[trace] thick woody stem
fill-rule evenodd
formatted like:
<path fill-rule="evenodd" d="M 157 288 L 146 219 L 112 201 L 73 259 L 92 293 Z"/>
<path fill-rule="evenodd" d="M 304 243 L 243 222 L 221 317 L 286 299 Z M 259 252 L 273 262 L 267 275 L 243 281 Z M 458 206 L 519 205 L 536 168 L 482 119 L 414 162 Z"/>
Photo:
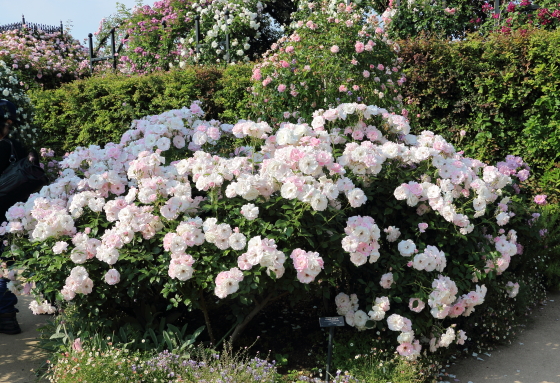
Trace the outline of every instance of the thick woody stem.
<path fill-rule="evenodd" d="M 288 294 L 288 292 L 283 293 L 273 298 L 274 292 L 272 292 L 251 311 L 240 324 L 238 324 L 231 335 L 230 342 L 233 343 L 238 339 L 240 335 L 248 324 L 267 304 Z"/>
<path fill-rule="evenodd" d="M 201 307 L 203 312 L 206 325 L 210 339 L 212 345 L 216 344 L 212 328 L 210 321 L 206 304 L 203 291 L 201 291 L 200 294 L 201 303 Z"/>

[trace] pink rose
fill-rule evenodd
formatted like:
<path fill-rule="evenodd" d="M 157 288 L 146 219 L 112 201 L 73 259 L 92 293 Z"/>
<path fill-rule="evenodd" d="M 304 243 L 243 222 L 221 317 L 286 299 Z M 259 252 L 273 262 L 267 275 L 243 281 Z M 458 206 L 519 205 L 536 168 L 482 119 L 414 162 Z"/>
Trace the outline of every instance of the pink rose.
<path fill-rule="evenodd" d="M 393 283 L 393 274 L 390 272 L 383 275 L 382 276 L 380 281 L 380 285 L 384 288 L 387 289 L 391 288 L 391 286 Z"/>
<path fill-rule="evenodd" d="M 414 312 L 418 313 L 422 311 L 424 309 L 425 305 L 425 304 L 421 299 L 417 298 L 411 298 L 409 301 L 409 309 Z M 416 302 L 418 302 L 415 308 L 414 304 Z"/>
<path fill-rule="evenodd" d="M 286 89 L 286 85 L 282 84 L 280 84 L 277 89 L 279 93 L 280 92 L 284 92 Z"/>
<path fill-rule="evenodd" d="M 356 42 L 355 47 L 356 52 L 359 53 L 363 52 L 365 48 L 365 45 L 361 42 L 357 41 L 359 42 Z"/>
<path fill-rule="evenodd" d="M 110 269 L 105 275 L 105 282 L 110 285 L 114 285 L 120 282 L 120 273 L 115 269 Z"/>
<path fill-rule="evenodd" d="M 83 351 L 81 340 L 81 338 L 76 338 L 73 343 L 72 345 L 72 349 L 79 352 Z"/>
<path fill-rule="evenodd" d="M 534 202 L 539 205 L 544 205 L 548 202 L 546 202 L 547 195 L 536 195 L 534 199 Z"/>

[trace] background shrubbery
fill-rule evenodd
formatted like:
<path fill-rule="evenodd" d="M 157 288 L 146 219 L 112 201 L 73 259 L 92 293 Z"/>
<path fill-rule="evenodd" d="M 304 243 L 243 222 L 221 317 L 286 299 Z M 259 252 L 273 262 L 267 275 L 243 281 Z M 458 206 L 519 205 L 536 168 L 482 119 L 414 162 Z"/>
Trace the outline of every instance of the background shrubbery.
<path fill-rule="evenodd" d="M 536 176 L 531 186 L 533 191 L 549 195 L 549 202 L 553 202 L 560 191 L 560 132 L 558 128 L 560 95 L 559 76 L 553 64 L 560 59 L 560 54 L 556 48 L 560 42 L 560 31 L 533 30 L 509 35 L 494 34 L 487 38 L 472 37 L 463 41 L 442 40 L 435 37 L 419 37 L 398 42 L 407 80 L 400 89 L 410 118 L 417 130 L 430 129 L 457 145 L 468 155 L 487 161 L 496 161 L 508 154 L 520 155 L 531 165 Z M 88 143 L 102 144 L 114 140 L 128 128 L 133 119 L 179 107 L 196 98 L 201 99 L 209 117 L 231 123 L 256 111 L 248 89 L 251 85 L 251 63 L 225 67 L 190 67 L 180 70 L 133 77 L 113 76 L 97 77 L 74 82 L 52 91 L 35 91 L 30 95 L 37 110 L 36 124 L 47 132 L 49 146 L 66 150 Z M 314 69 L 317 78 L 328 78 L 327 68 L 318 67 Z"/>
<path fill-rule="evenodd" d="M 250 66 L 245 64 L 224 68 L 207 66 L 203 67 L 189 67 L 185 69 L 166 72 L 158 72 L 148 75 L 131 77 L 114 75 L 106 75 L 102 77 L 94 77 L 66 84 L 55 90 L 49 91 L 35 91 L 30 94 L 37 113 L 35 123 L 43 128 L 45 139 L 45 145 L 59 151 L 69 151 L 80 145 L 96 144 L 102 145 L 108 142 L 119 142 L 121 134 L 128 129 L 132 121 L 147 115 L 155 115 L 171 109 L 177 109 L 189 104 L 191 100 L 201 100 L 210 120 L 224 117 L 225 121 L 239 119 L 247 105 L 243 101 L 244 93 L 249 83 Z"/>
<path fill-rule="evenodd" d="M 400 41 L 402 49 L 400 55 L 404 60 L 407 83 L 402 92 L 417 132 L 428 129 L 442 135 L 452 142 L 459 145 L 467 154 L 485 161 L 496 161 L 507 153 L 522 156 L 531 166 L 536 176 L 533 190 L 549 195 L 552 202 L 556 199 L 560 190 L 560 113 L 558 107 L 560 100 L 559 75 L 555 65 L 560 59 L 560 53 L 556 48 L 560 42 L 560 30 L 550 31 L 532 30 L 515 32 L 511 35 L 493 34 L 485 38 L 473 36 L 463 41 L 442 40 L 435 37 L 422 37 Z"/>

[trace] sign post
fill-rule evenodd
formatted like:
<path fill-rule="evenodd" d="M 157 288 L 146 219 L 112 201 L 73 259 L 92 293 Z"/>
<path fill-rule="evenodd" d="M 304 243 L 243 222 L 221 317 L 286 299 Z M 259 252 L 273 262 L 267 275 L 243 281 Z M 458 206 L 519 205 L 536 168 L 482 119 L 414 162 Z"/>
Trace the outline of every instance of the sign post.
<path fill-rule="evenodd" d="M 326 370 L 326 383 L 330 382 L 329 381 L 329 375 L 331 363 L 332 353 L 332 344 L 334 332 L 334 327 L 344 326 L 344 316 L 339 316 L 335 317 L 319 317 L 320 327 L 329 327 L 328 350 Z"/>

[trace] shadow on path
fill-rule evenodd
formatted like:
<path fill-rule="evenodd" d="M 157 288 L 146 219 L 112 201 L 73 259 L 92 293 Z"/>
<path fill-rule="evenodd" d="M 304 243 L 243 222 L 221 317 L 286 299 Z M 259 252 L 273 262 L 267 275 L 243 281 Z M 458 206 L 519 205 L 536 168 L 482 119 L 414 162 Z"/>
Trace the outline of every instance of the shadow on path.
<path fill-rule="evenodd" d="M 37 378 L 32 370 L 37 369 L 40 365 L 44 357 L 40 349 L 36 348 L 38 333 L 37 328 L 43 325 L 50 316 L 46 315 L 33 315 L 31 311 L 28 307 L 32 300 L 32 296 L 18 296 L 18 303 L 16 307 L 21 311 L 16 315 L 23 333 L 15 335 L 0 334 L 0 383 L 28 383 L 37 382 Z"/>

